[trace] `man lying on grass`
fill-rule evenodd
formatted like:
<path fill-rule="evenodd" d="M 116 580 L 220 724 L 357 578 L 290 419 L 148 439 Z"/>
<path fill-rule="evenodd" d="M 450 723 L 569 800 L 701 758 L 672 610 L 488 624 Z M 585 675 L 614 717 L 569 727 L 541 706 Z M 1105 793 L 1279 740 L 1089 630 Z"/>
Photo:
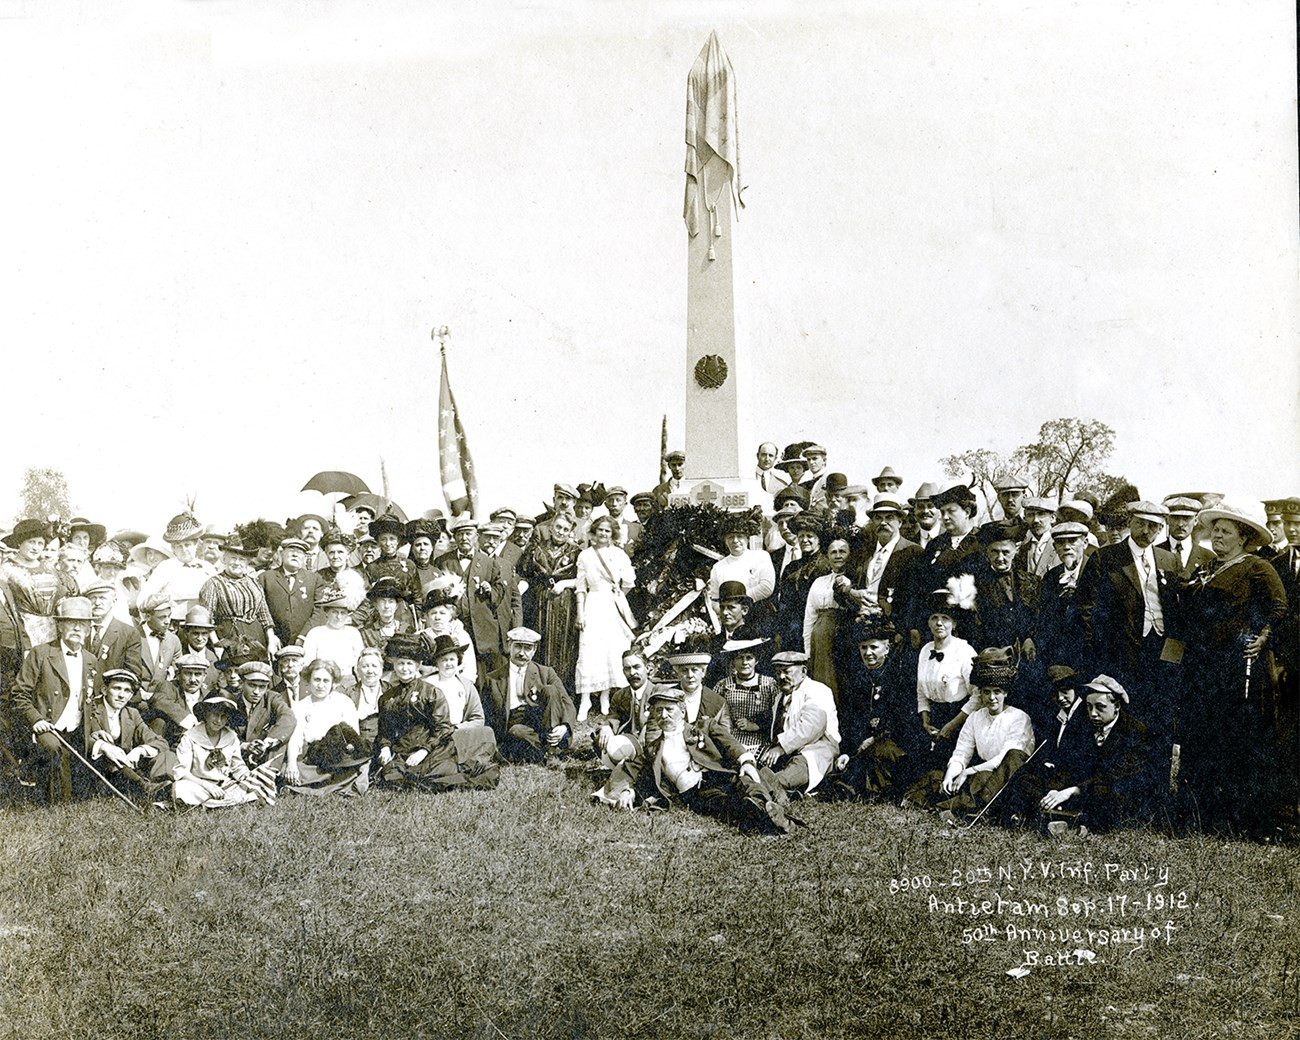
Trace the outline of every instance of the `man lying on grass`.
<path fill-rule="evenodd" d="M 759 771 L 753 752 L 746 749 L 717 720 L 703 714 L 693 723 L 687 722 L 683 694 L 675 688 L 659 687 L 650 694 L 650 713 L 643 750 L 617 765 L 606 784 L 592 794 L 595 799 L 613 807 L 630 811 L 639 797 L 644 805 L 664 807 L 673 803 L 749 825 L 757 824 L 785 833 L 793 826 L 784 809 L 785 795 L 768 770 Z"/>

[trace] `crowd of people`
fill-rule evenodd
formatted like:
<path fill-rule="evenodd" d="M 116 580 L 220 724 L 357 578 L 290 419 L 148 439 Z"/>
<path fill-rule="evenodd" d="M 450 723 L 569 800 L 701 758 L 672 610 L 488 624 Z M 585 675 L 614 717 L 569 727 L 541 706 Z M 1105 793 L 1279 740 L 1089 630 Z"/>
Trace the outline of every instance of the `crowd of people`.
<path fill-rule="evenodd" d="M 328 518 L 314 514 L 217 533 L 183 512 L 156 535 L 107 529 L 89 520 L 22 519 L 0 542 L 0 742 L 9 794 L 58 802 L 97 794 L 163 807 L 271 804 L 284 794 L 362 796 L 372 784 L 433 790 L 493 786 L 507 763 L 588 762 L 596 800 L 618 809 L 679 805 L 732 818 L 746 828 L 783 832 L 800 825 L 798 798 L 883 799 L 938 812 L 945 821 L 1098 830 L 1151 823 L 1270 839 L 1294 827 L 1300 771 L 1300 498 L 1263 503 L 1198 492 L 1114 503 L 1037 497 L 1019 474 L 996 479 L 997 505 L 983 512 L 969 485 L 922 482 L 911 497 L 888 465 L 867 487 L 830 470 L 824 447 L 760 445 L 753 478 L 758 505 L 713 517 L 716 545 L 677 540 L 675 567 L 694 581 L 668 598 L 660 582 L 664 536 L 709 507 L 688 505 L 684 453 L 666 455 L 667 480 L 634 496 L 621 486 L 555 484 L 551 504 L 536 517 L 503 506 L 482 522 L 433 510 L 411 521 L 363 507 Z"/>

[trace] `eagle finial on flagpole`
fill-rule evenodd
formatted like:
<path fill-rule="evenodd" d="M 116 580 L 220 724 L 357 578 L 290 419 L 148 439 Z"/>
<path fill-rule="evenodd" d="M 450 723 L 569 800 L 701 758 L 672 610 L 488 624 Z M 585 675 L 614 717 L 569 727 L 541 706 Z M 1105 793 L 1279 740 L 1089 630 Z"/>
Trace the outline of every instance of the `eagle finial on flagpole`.
<path fill-rule="evenodd" d="M 445 358 L 446 342 L 450 334 L 449 326 L 441 325 L 432 330 L 431 338 L 435 340 L 439 346 L 440 352 Z"/>

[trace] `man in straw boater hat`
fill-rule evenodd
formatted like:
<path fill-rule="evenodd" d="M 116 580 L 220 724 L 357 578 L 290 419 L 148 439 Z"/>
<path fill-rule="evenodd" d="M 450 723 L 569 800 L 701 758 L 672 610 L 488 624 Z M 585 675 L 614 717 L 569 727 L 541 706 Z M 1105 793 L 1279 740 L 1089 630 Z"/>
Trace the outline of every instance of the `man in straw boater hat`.
<path fill-rule="evenodd" d="M 215 568 L 197 556 L 204 526 L 190 513 L 186 512 L 174 516 L 168 523 L 162 537 L 171 553 L 171 558 L 161 560 L 143 583 L 140 592 L 141 597 L 158 592 L 168 593 L 172 599 L 175 619 L 183 618 L 189 608 L 199 603 L 200 591 L 207 580 L 215 575 Z"/>
<path fill-rule="evenodd" d="M 70 801 L 75 794 L 86 793 L 91 782 L 71 749 L 84 747 L 83 713 L 100 689 L 98 663 L 85 644 L 94 618 L 91 603 L 84 597 L 65 597 L 56 604 L 54 617 L 57 635 L 53 641 L 33 647 L 24 660 L 12 689 L 14 714 L 29 734 L 33 744 L 28 764 L 38 789 L 43 790 L 50 804 Z"/>
<path fill-rule="evenodd" d="M 518 762 L 544 763 L 548 751 L 557 751 L 569 747 L 576 719 L 576 709 L 559 676 L 550 667 L 536 663 L 533 658 L 542 637 L 536 631 L 520 627 L 507 633 L 508 660 L 488 676 L 483 704 L 488 723 L 495 732 L 499 750 L 506 760 Z"/>
<path fill-rule="evenodd" d="M 1131 697 L 1133 714 L 1143 721 L 1170 754 L 1181 676 L 1182 644 L 1178 630 L 1178 560 L 1170 553 L 1154 546 L 1164 529 L 1168 509 L 1150 501 L 1136 501 L 1128 504 L 1128 537 L 1100 548 L 1084 562 L 1078 584 L 1078 602 L 1084 629 L 1092 655 L 1090 670 L 1115 677 Z"/>
<path fill-rule="evenodd" d="M 620 809 L 631 810 L 638 801 L 657 806 L 676 805 L 738 821 L 743 825 L 761 824 L 783 834 L 793 828 L 785 809 L 787 799 L 768 770 L 760 770 L 754 753 L 734 738 L 724 725 L 707 715 L 689 723 L 680 689 L 660 687 L 649 695 L 650 714 L 645 745 L 640 750 L 615 766 L 607 782 L 593 793 L 593 799 Z"/>
<path fill-rule="evenodd" d="M 1016 678 L 1017 664 L 1010 648 L 986 648 L 977 657 L 971 671 L 971 682 L 978 688 L 981 707 L 972 713 L 963 723 L 945 771 L 928 773 L 906 794 L 907 803 L 941 809 L 946 822 L 955 823 L 958 813 L 987 809 L 1018 769 L 1026 763 L 1035 750 L 1035 739 L 1030 718 L 1023 710 L 1006 705 L 1008 693 Z"/>

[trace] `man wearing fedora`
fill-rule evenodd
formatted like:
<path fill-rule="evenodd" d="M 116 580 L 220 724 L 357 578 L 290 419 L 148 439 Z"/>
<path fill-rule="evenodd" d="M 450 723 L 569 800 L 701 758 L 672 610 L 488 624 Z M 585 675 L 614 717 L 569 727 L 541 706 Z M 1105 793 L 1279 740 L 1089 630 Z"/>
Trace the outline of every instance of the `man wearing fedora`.
<path fill-rule="evenodd" d="M 263 570 L 257 577 L 272 620 L 274 630 L 281 645 L 293 644 L 310 628 L 313 617 L 316 592 L 321 579 L 316 571 L 306 569 L 309 545 L 299 537 L 287 537 L 280 542 L 280 566 Z"/>
<path fill-rule="evenodd" d="M 903 482 L 903 478 L 887 464 L 878 476 L 872 479 L 872 483 L 876 489 L 876 493 L 894 496 L 900 496 Z"/>
<path fill-rule="evenodd" d="M 35 783 L 44 790 L 49 803 L 66 802 L 87 791 L 89 782 L 67 746 L 84 748 L 83 714 L 100 691 L 98 663 L 85 644 L 93 622 L 92 602 L 83 597 L 65 597 L 56 604 L 54 616 L 57 634 L 53 641 L 33 647 L 23 662 L 13 688 L 13 708 L 35 744 L 29 762 Z"/>
<path fill-rule="evenodd" d="M 705 685 L 713 687 L 728 674 L 727 664 L 722 654 L 723 646 L 731 641 L 764 640 L 769 636 L 769 626 L 765 624 L 750 624 L 748 620 L 754 604 L 743 582 L 730 580 L 720 583 L 718 597 L 718 619 L 722 630 L 711 638 L 709 649 L 712 659 L 704 679 Z M 765 653 L 760 661 L 760 667 L 766 667 Z"/>
<path fill-rule="evenodd" d="M 908 499 L 910 514 L 903 526 L 902 531 L 905 537 L 919 545 L 924 549 L 929 545 L 930 541 L 943 531 L 939 508 L 933 503 L 933 497 L 939 493 L 939 487 L 931 482 L 924 482 L 917 490 L 915 496 Z"/>
<path fill-rule="evenodd" d="M 852 575 L 853 588 L 850 594 L 862 612 L 870 614 L 881 613 L 898 618 L 901 625 L 908 627 L 916 609 L 916 603 L 928 591 L 916 587 L 916 564 L 922 553 L 920 546 L 902 536 L 901 531 L 907 508 L 896 493 L 881 493 L 875 495 L 871 510 L 875 539 Z"/>
<path fill-rule="evenodd" d="M 1132 711 L 1169 748 L 1178 700 L 1182 644 L 1178 637 L 1178 559 L 1154 544 L 1163 530 L 1168 513 L 1166 507 L 1144 500 L 1128 504 L 1128 538 L 1099 548 L 1084 563 L 1078 582 L 1078 603 L 1094 671 L 1115 677 L 1132 698 Z"/>
<path fill-rule="evenodd" d="M 478 684 L 481 688 L 486 677 L 497 668 L 501 660 L 504 638 L 513 627 L 513 602 L 510 592 L 510 576 L 499 560 L 484 553 L 478 548 L 478 530 L 474 520 L 466 514 L 452 521 L 451 532 L 455 548 L 437 559 L 436 564 L 441 571 L 463 579 L 463 589 L 457 611 L 470 634 L 478 664 Z"/>

